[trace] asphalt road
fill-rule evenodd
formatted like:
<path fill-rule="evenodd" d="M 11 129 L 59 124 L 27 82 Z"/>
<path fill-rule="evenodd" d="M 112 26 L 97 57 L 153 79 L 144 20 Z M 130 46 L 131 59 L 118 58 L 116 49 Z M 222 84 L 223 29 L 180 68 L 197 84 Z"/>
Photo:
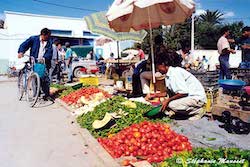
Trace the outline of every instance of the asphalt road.
<path fill-rule="evenodd" d="M 38 104 L 36 108 L 30 108 L 25 101 L 18 101 L 16 93 L 17 93 L 16 82 L 0 82 L 0 159 L 0 167 L 94 167 L 92 166 L 100 167 L 104 166 L 101 162 L 89 148 L 87 144 L 79 133 L 79 129 L 75 125 L 75 123 L 69 112 L 65 110 L 58 104 L 52 104 L 49 102 Z"/>

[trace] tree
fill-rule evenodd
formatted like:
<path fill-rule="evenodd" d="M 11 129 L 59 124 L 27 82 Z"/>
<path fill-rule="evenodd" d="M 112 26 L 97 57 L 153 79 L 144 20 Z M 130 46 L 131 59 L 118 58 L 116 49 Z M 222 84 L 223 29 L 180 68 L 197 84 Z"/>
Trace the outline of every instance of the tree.
<path fill-rule="evenodd" d="M 223 13 L 222 13 L 217 10 L 214 11 L 206 10 L 206 13 L 202 14 L 199 16 L 199 20 L 204 23 L 204 22 L 207 23 L 211 24 L 212 25 L 220 24 L 223 20 L 222 15 L 223 17 Z"/>
<path fill-rule="evenodd" d="M 223 20 L 222 16 L 224 15 L 217 10 L 213 11 L 207 10 L 205 11 L 207 12 L 199 16 L 197 21 L 196 24 L 196 36 L 197 42 L 196 44 L 197 48 L 202 49 L 217 49 L 217 41 L 220 36 L 220 32 L 221 24 Z"/>

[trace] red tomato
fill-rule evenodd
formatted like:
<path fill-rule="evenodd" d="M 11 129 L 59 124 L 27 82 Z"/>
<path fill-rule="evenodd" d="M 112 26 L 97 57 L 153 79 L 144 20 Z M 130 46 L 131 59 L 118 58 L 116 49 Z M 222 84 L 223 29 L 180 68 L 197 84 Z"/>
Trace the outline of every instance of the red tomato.
<path fill-rule="evenodd" d="M 133 136 L 136 138 L 140 138 L 141 137 L 141 133 L 137 131 L 133 133 Z"/>
<path fill-rule="evenodd" d="M 126 159 L 124 160 L 123 160 L 121 164 L 122 166 L 126 166 L 130 165 L 130 160 Z"/>

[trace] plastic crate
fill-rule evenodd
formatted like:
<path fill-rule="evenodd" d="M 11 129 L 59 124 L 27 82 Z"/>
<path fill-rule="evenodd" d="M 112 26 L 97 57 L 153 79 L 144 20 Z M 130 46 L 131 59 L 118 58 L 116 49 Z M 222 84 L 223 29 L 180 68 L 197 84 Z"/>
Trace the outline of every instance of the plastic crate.
<path fill-rule="evenodd" d="M 84 76 L 80 78 L 79 81 L 81 83 L 85 85 L 89 85 L 98 86 L 99 84 L 99 80 L 97 76 Z"/>

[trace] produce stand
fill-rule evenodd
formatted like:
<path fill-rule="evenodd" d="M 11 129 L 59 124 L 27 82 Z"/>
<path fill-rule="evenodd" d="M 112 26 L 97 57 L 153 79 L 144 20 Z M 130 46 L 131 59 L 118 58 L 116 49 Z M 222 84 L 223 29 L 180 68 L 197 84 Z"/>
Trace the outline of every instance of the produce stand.
<path fill-rule="evenodd" d="M 240 97 L 232 97 L 232 95 L 222 94 L 222 91 L 219 95 L 220 98 L 218 98 L 217 103 L 213 105 L 211 112 L 213 115 L 222 116 L 222 114 L 224 111 L 228 111 L 230 112 L 232 116 L 239 118 L 245 122 L 248 123 L 250 123 L 250 111 L 245 111 L 241 109 L 243 108 L 239 105 L 240 99 L 241 101 Z M 224 98 L 221 98 L 222 97 Z"/>
<path fill-rule="evenodd" d="M 61 92 L 60 98 L 55 101 L 60 104 L 69 111 L 70 111 L 79 124 L 79 128 L 84 139 L 98 156 L 109 166 L 124 166 L 130 164 L 136 164 L 138 160 L 140 165 L 145 163 L 150 166 L 145 160 L 151 163 L 152 166 L 185 166 L 185 161 L 189 158 L 209 158 L 213 159 L 224 158 L 229 158 L 223 153 L 227 152 L 228 155 L 232 156 L 238 160 L 245 159 L 249 160 L 249 151 L 242 151 L 238 149 L 220 149 L 216 150 L 207 148 L 195 148 L 198 147 L 213 147 L 217 148 L 221 146 L 231 147 L 234 146 L 243 149 L 250 149 L 248 146 L 237 145 L 238 138 L 226 140 L 229 142 L 222 142 L 225 138 L 219 136 L 217 141 L 213 135 L 219 130 L 216 130 L 217 126 L 213 126 L 215 130 L 208 133 L 198 126 L 202 125 L 209 127 L 212 123 L 208 126 L 198 122 L 198 125 L 194 123 L 182 121 L 177 123 L 168 118 L 160 117 L 154 119 L 145 117 L 144 113 L 153 108 L 150 105 L 139 102 L 131 101 L 120 96 L 108 95 L 108 90 L 102 90 L 106 87 L 100 87 L 86 86 L 75 90 L 68 88 Z M 76 115 L 76 111 L 88 104 L 93 104 L 98 100 L 98 104 L 94 106 L 93 110 Z M 106 113 L 112 114 L 111 120 L 108 124 L 102 125 L 105 121 Z M 96 121 L 102 127 L 97 129 L 92 124 Z M 205 133 L 202 136 L 209 134 L 211 136 L 201 137 L 198 134 Z M 182 159 L 182 162 L 177 163 L 176 159 Z M 221 128 L 221 133 L 225 131 Z M 230 144 L 230 142 L 235 142 L 235 144 Z M 133 157 L 131 160 L 128 156 Z M 197 132 L 199 128 L 201 132 Z M 151 150 L 146 149 L 151 147 Z M 80 99 L 84 96 L 83 100 Z M 224 145 L 226 143 L 229 145 Z M 247 163 L 247 161 L 242 163 Z M 98 96 L 100 95 L 101 99 Z"/>

